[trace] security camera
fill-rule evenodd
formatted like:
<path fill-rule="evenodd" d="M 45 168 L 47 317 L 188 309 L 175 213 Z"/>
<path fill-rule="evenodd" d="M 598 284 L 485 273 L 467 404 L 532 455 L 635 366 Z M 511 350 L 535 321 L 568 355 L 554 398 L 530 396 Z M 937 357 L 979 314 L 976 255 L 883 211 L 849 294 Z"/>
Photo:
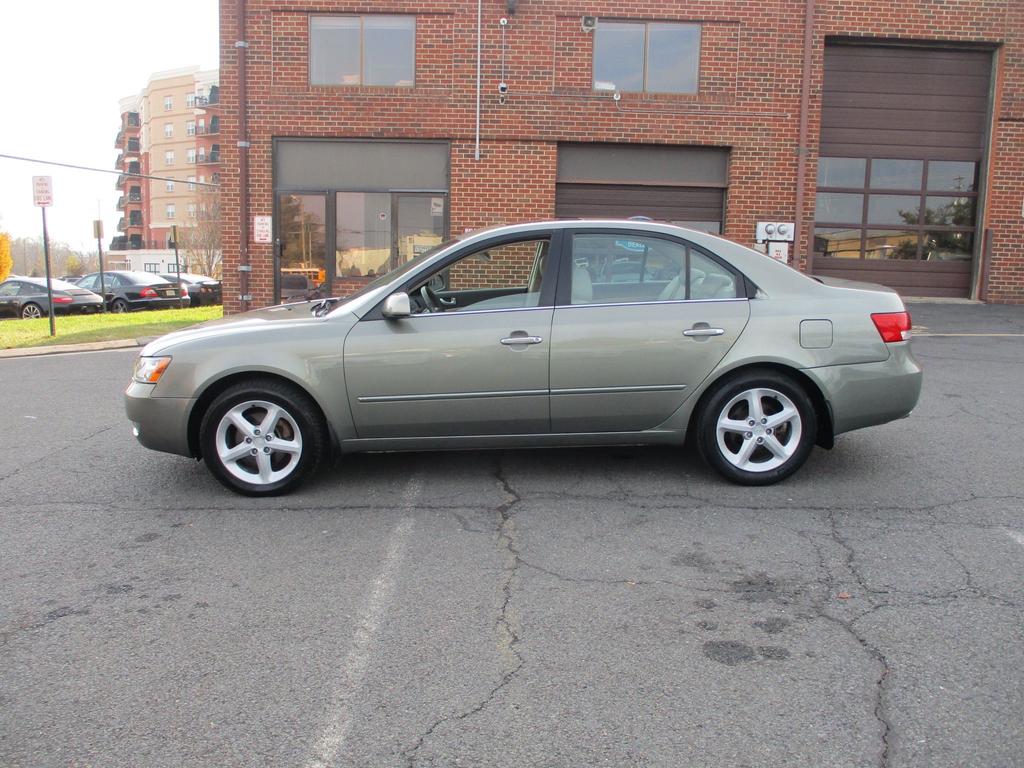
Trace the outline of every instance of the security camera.
<path fill-rule="evenodd" d="M 507 83 L 501 82 L 498 86 L 498 90 L 499 94 L 503 96 L 507 94 L 509 88 Z"/>
<path fill-rule="evenodd" d="M 588 33 L 592 32 L 596 29 L 598 21 L 596 16 L 583 16 L 581 19 L 581 26 L 583 31 Z"/>

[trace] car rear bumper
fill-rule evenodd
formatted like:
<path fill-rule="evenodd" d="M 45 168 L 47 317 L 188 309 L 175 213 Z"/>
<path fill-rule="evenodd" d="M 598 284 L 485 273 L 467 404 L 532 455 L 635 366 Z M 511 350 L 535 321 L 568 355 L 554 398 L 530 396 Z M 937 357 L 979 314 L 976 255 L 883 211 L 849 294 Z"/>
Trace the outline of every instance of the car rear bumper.
<path fill-rule="evenodd" d="M 883 362 L 804 369 L 804 373 L 817 383 L 829 404 L 833 421 L 833 435 L 861 428 L 885 423 L 908 416 L 918 403 L 922 384 L 922 369 L 912 353 L 909 341 L 887 345 L 891 355 Z"/>
<path fill-rule="evenodd" d="M 164 398 L 151 396 L 155 385 L 138 383 L 133 381 L 128 387 L 125 393 L 125 402 L 127 415 L 133 426 L 133 434 L 143 446 L 154 450 L 186 456 L 192 456 L 188 443 L 188 421 L 195 399 L 189 398 Z"/>

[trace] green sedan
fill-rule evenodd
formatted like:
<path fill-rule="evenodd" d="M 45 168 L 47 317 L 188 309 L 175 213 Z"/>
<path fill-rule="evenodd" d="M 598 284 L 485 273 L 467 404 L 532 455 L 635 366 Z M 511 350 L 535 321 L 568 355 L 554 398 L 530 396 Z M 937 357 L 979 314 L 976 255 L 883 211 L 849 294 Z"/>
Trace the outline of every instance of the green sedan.
<path fill-rule="evenodd" d="M 765 485 L 787 478 L 803 464 L 815 445 L 830 449 L 838 434 L 908 416 L 918 401 L 922 373 L 910 347 L 911 318 L 897 293 L 881 286 L 810 277 L 745 246 L 711 235 L 651 221 L 543 221 L 477 232 L 424 253 L 345 298 L 279 305 L 218 320 L 161 337 L 141 350 L 126 395 L 127 415 L 142 446 L 203 460 L 219 482 L 242 494 L 266 495 L 290 492 L 334 452 L 636 444 L 682 444 L 688 437 L 710 466 L 737 484 Z"/>

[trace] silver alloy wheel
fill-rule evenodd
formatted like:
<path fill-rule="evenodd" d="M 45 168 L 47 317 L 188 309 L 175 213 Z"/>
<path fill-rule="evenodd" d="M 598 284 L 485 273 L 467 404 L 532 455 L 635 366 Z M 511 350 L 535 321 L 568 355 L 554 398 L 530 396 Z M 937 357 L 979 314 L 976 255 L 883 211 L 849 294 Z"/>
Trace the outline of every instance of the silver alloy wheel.
<path fill-rule="evenodd" d="M 37 319 L 43 316 L 40 308 L 33 304 L 27 304 L 22 310 L 22 317 L 25 319 Z"/>
<path fill-rule="evenodd" d="M 302 456 L 302 436 L 294 417 L 283 407 L 275 403 L 259 400 L 252 400 L 238 404 L 225 413 L 217 427 L 215 443 L 219 459 L 226 470 L 239 480 L 255 485 L 268 485 L 285 479 L 295 471 Z"/>
<path fill-rule="evenodd" d="M 724 458 L 737 468 L 749 472 L 766 472 L 777 468 L 786 463 L 797 450 L 802 434 L 802 420 L 798 409 L 791 399 L 777 390 L 766 388 L 756 388 L 741 392 L 731 399 L 720 412 L 717 422 L 717 444 Z"/>

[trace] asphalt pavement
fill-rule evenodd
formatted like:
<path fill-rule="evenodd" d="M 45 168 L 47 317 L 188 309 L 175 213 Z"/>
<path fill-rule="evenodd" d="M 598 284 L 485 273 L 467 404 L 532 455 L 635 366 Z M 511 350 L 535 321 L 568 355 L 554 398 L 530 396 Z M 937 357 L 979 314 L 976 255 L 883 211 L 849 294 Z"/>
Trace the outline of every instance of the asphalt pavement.
<path fill-rule="evenodd" d="M 833 451 L 816 450 L 799 475 L 774 488 L 748 489 L 726 484 L 685 449 L 637 448 L 376 455 L 345 458 L 293 496 L 248 500 L 224 490 L 195 461 L 146 451 L 132 439 L 120 399 L 136 350 L 1 360 L 4 447 L 0 454 L 0 765 L 6 768 L 162 766 L 817 766 L 1024 766 L 1024 358 L 1024 307 L 912 305 L 921 334 L 913 345 L 927 372 L 920 407 L 909 419 L 840 437 Z"/>

